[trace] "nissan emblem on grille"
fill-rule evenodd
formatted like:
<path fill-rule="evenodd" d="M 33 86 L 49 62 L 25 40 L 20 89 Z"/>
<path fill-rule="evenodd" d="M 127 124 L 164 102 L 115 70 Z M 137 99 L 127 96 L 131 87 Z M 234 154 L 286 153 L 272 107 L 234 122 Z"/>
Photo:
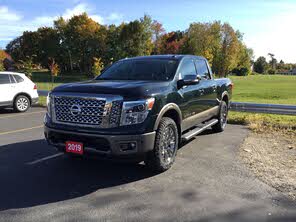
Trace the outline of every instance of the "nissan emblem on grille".
<path fill-rule="evenodd" d="M 70 111 L 73 116 L 79 115 L 81 112 L 81 107 L 78 105 L 75 104 L 71 106 Z"/>

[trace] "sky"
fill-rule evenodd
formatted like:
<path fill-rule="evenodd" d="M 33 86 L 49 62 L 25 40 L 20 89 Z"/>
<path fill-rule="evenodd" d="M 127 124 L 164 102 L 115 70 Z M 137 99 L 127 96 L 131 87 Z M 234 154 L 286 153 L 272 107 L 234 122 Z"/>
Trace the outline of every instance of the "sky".
<path fill-rule="evenodd" d="M 255 58 L 262 56 L 268 57 L 267 53 L 273 53 L 278 61 L 282 59 L 285 63 L 296 63 L 296 0 L 225 0 L 221 1 L 215 0 L 150 0 L 148 1 L 140 0 L 53 0 L 0 0 L 0 48 L 5 49 L 7 43 L 27 30 L 35 30 L 41 26 L 52 26 L 53 20 L 60 16 L 68 20 L 72 16 L 87 12 L 90 17 L 102 24 L 118 24 L 140 18 L 145 14 L 151 15 L 152 19 L 157 20 L 162 23 L 167 32 L 177 30 L 186 30 L 191 22 L 211 22 L 217 20 L 230 23 L 234 28 L 244 34 L 244 41 L 246 45 L 254 50 Z"/>

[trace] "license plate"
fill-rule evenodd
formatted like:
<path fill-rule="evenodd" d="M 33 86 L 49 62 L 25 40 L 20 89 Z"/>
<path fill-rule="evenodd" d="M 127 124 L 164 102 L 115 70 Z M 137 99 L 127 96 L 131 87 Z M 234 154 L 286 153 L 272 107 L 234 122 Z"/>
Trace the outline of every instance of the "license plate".
<path fill-rule="evenodd" d="M 70 141 L 66 141 L 66 152 L 73 153 L 81 155 L 83 155 L 83 143 Z"/>

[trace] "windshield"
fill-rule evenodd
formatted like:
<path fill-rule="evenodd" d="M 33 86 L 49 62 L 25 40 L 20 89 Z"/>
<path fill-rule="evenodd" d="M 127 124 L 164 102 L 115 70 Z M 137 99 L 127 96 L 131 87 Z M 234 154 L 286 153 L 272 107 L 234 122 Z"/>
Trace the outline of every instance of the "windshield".
<path fill-rule="evenodd" d="M 177 68 L 178 61 L 174 60 L 164 59 L 149 59 L 145 60 L 128 60 L 120 61 L 114 64 L 99 76 L 95 79 L 100 80 L 142 80 L 161 81 L 165 81 L 169 80 L 173 78 Z"/>

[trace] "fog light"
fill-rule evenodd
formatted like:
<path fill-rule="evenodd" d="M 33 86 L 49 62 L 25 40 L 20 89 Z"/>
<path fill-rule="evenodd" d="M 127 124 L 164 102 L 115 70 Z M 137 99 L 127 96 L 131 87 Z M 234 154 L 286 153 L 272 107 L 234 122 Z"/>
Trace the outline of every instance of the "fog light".
<path fill-rule="evenodd" d="M 129 142 L 125 143 L 120 143 L 120 150 L 124 152 L 129 151 L 135 150 L 137 146 L 136 142 Z"/>

